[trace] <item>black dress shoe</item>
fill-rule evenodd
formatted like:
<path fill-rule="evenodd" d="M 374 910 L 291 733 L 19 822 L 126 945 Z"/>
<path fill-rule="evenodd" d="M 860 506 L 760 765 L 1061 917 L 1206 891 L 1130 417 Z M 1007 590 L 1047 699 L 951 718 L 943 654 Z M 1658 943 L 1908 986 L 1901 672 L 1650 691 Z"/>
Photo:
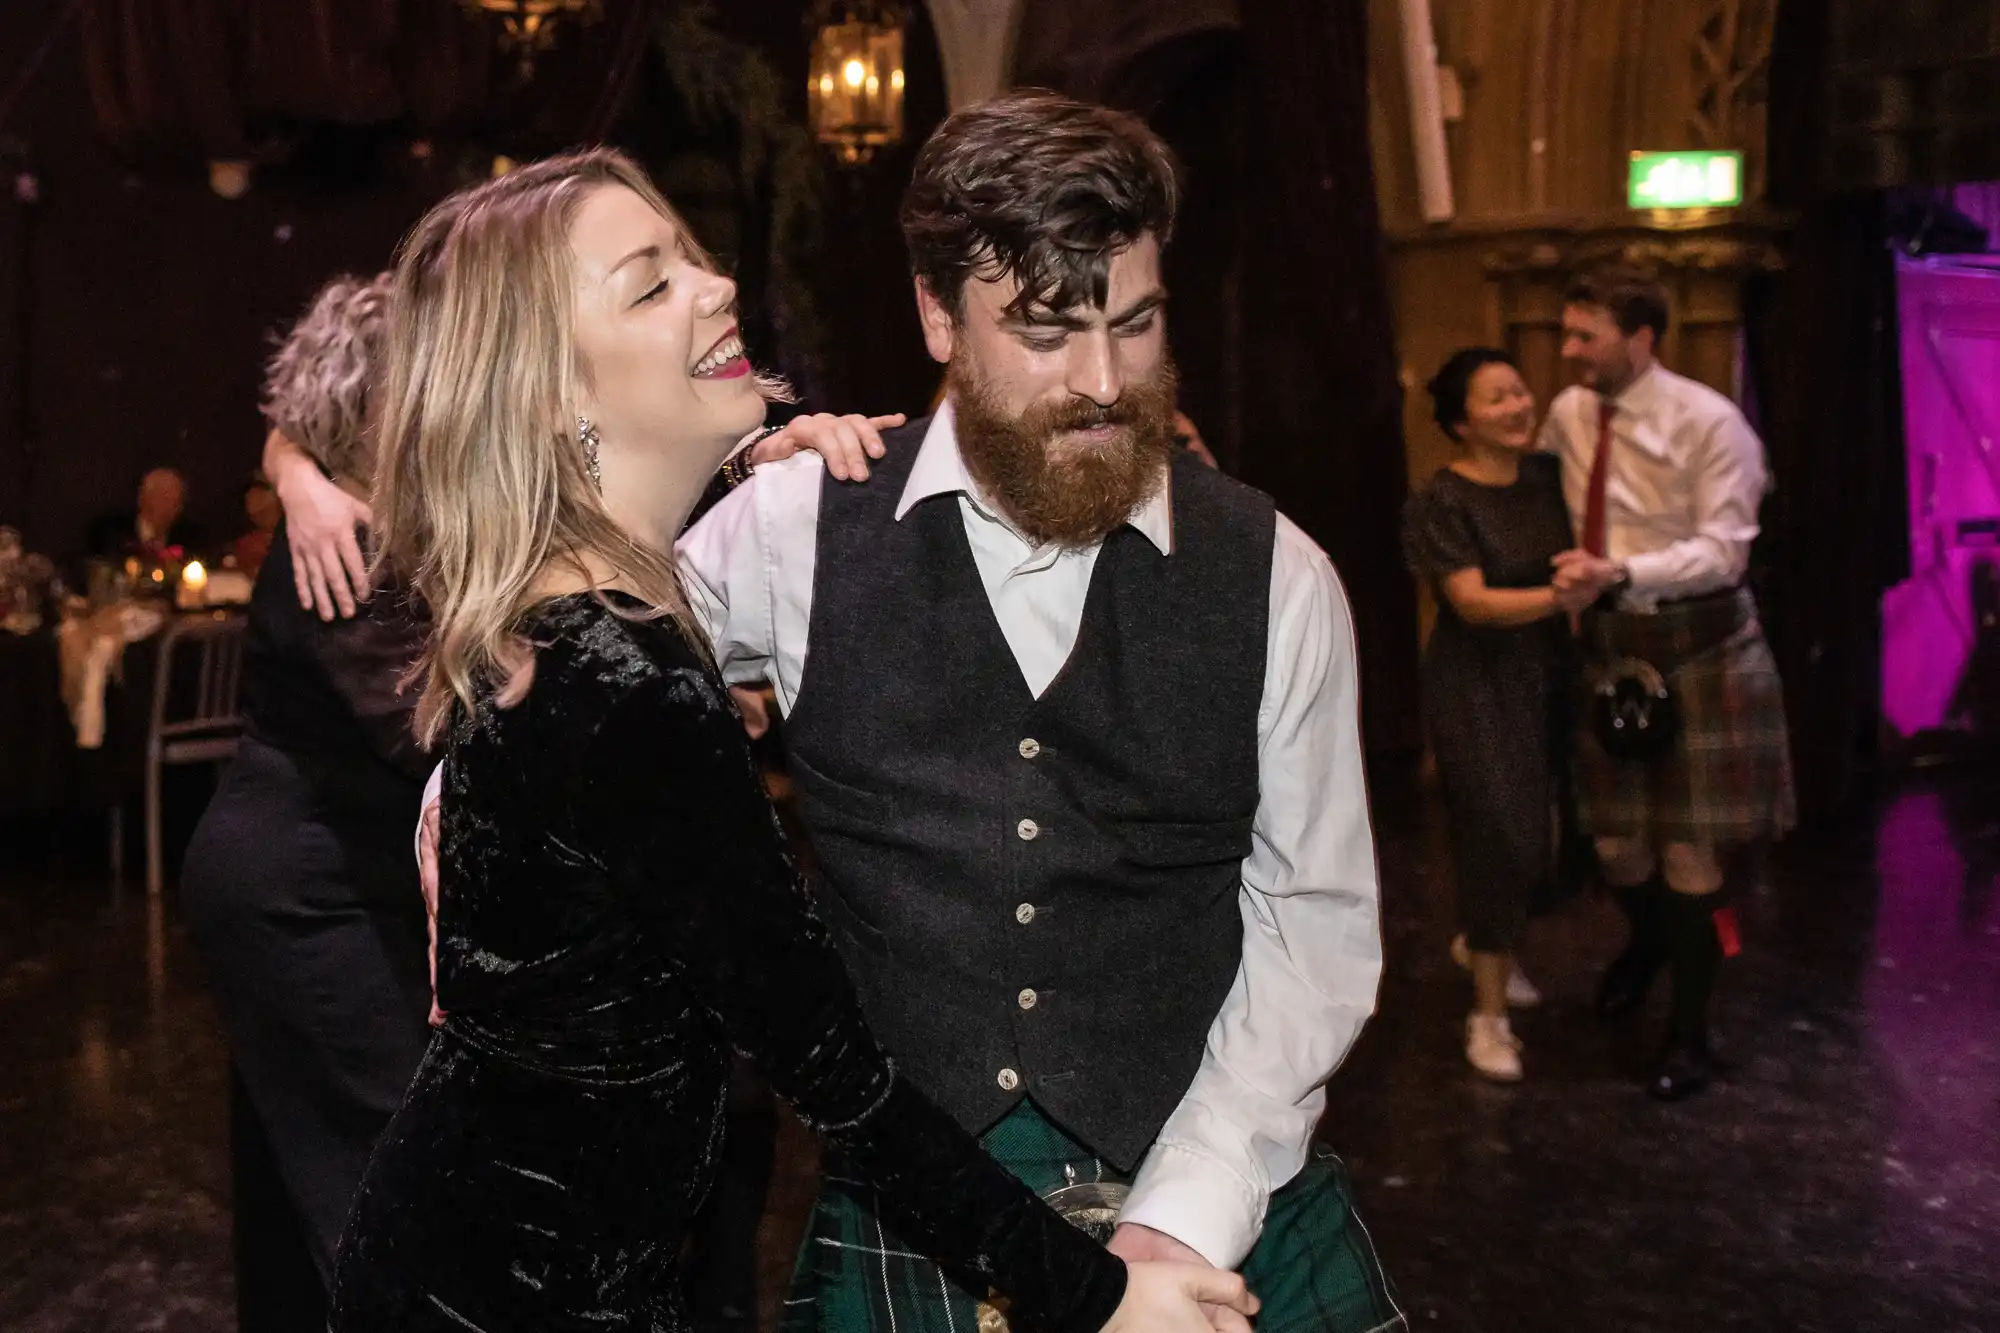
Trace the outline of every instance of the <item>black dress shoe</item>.
<path fill-rule="evenodd" d="M 1697 1096 L 1706 1090 L 1717 1074 L 1716 1062 L 1704 1047 L 1676 1044 L 1665 1052 L 1648 1078 L 1648 1095 L 1661 1102 L 1678 1102 Z"/>
<path fill-rule="evenodd" d="M 1600 1020 L 1613 1021 L 1630 1016 L 1644 1006 L 1654 981 L 1664 961 L 1655 953 L 1628 946 L 1607 968 L 1601 980 L 1594 1004 L 1595 1013 Z"/>

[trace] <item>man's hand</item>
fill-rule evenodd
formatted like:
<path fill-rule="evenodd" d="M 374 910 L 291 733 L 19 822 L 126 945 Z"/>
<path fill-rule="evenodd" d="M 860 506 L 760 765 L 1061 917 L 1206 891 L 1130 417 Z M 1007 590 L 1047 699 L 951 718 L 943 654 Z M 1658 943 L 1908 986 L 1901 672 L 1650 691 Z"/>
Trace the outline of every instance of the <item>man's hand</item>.
<path fill-rule="evenodd" d="M 790 457 L 803 448 L 820 453 L 830 474 L 840 480 L 864 481 L 869 475 L 867 459 L 883 457 L 886 451 L 879 431 L 902 425 L 907 418 L 901 413 L 871 417 L 856 415 L 813 414 L 794 419 L 781 430 L 758 443 L 751 451 L 750 462 L 756 466 Z"/>
<path fill-rule="evenodd" d="M 760 739 L 770 730 L 771 722 L 770 718 L 768 686 L 731 686 L 730 691 L 742 716 L 746 732 L 752 741 Z"/>
<path fill-rule="evenodd" d="M 1605 558 L 1580 549 L 1573 549 L 1559 554 L 1553 558 L 1554 584 L 1560 594 L 1582 589 L 1593 589 L 1592 601 L 1619 580 L 1618 567 Z"/>
<path fill-rule="evenodd" d="M 355 530 L 373 522 L 370 507 L 326 478 L 307 455 L 279 432 L 272 431 L 264 451 L 265 470 L 285 512 L 287 540 L 292 557 L 296 589 L 302 608 L 317 612 L 323 621 L 352 617 L 369 595 L 367 568 Z"/>
<path fill-rule="evenodd" d="M 1564 588 L 1586 584 L 1595 584 L 1605 588 L 1617 580 L 1616 566 L 1606 558 L 1581 549 L 1571 549 L 1557 554 L 1552 561 L 1556 584 Z"/>
<path fill-rule="evenodd" d="M 1196 1266 L 1211 1270 L 1215 1267 L 1194 1249 L 1164 1233 L 1138 1224 L 1123 1223 L 1117 1226 L 1107 1247 L 1111 1253 L 1128 1263 L 1161 1262 Z M 1226 1305 L 1203 1304 L 1203 1312 L 1218 1333 L 1250 1333 L 1251 1326 L 1242 1314 Z"/>
<path fill-rule="evenodd" d="M 428 957 L 432 997 L 429 1018 L 430 1026 L 437 1027 L 445 1021 L 445 1015 L 437 1001 L 437 955 L 440 817 L 440 805 L 434 802 L 425 807 L 422 814 L 419 847 L 420 879 L 427 912 Z"/>

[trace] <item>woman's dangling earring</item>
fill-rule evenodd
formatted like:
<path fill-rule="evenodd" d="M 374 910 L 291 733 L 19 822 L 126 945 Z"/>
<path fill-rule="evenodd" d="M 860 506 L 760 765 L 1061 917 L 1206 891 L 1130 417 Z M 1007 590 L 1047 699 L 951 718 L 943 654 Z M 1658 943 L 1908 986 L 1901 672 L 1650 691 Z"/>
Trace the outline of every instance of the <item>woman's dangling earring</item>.
<path fill-rule="evenodd" d="M 601 441 L 596 425 L 586 418 L 578 417 L 577 422 L 579 438 L 582 446 L 587 474 L 596 489 L 602 495 L 602 484 L 599 452 Z"/>

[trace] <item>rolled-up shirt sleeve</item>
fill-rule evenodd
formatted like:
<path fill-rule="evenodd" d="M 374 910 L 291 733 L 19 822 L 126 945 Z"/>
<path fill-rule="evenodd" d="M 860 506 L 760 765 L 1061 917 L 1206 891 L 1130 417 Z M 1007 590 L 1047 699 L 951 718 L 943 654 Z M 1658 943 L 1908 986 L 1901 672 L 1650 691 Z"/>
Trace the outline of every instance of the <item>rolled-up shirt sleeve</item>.
<path fill-rule="evenodd" d="M 1198 1073 L 1143 1165 L 1121 1220 L 1170 1234 L 1222 1268 L 1239 1266 L 1261 1230 L 1271 1193 L 1301 1171 L 1324 1103 L 1324 1084 L 1347 1054 L 1374 1008 L 1382 967 L 1378 873 L 1364 781 L 1358 707 L 1358 663 L 1348 602 L 1328 558 L 1282 516 L 1276 543 L 1264 697 L 1259 720 L 1260 795 L 1251 851 L 1242 868 L 1243 957 L 1238 976 L 1210 1030 Z"/>
<path fill-rule="evenodd" d="M 1720 418 L 1695 441 L 1686 465 L 1692 480 L 1693 534 L 1654 551 L 1633 554 L 1624 559 L 1633 594 L 1654 600 L 1700 595 L 1741 584 L 1748 571 L 1751 548 L 1759 532 L 1759 511 L 1769 484 L 1762 443 L 1742 416 L 1733 413 Z"/>
<path fill-rule="evenodd" d="M 773 653 L 769 563 L 761 539 L 757 475 L 749 481 L 733 490 L 684 533 L 676 548 L 677 561 L 692 612 L 707 636 L 724 678 L 737 685 L 764 679 Z"/>

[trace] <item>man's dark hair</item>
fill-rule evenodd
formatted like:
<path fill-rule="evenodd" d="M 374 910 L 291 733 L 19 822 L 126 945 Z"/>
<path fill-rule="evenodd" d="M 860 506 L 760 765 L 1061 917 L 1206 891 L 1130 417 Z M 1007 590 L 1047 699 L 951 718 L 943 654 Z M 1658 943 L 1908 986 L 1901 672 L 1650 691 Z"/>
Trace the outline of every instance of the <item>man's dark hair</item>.
<path fill-rule="evenodd" d="M 1480 369 L 1492 364 L 1503 364 L 1519 370 L 1519 365 L 1509 353 L 1490 347 L 1469 347 L 1455 352 L 1429 381 L 1427 389 L 1433 400 L 1434 418 L 1442 430 L 1455 441 L 1461 438 L 1460 432 L 1468 418 L 1467 403 L 1471 381 Z"/>
<path fill-rule="evenodd" d="M 1642 328 L 1652 328 L 1656 340 L 1665 337 L 1669 321 L 1669 309 L 1666 291 L 1658 281 L 1636 269 L 1625 267 L 1608 267 L 1587 272 L 1574 277 L 1563 295 L 1565 304 L 1600 306 L 1610 313 L 1622 333 L 1629 337 Z"/>
<path fill-rule="evenodd" d="M 1171 238 L 1180 198 L 1177 163 L 1165 143 L 1134 116 L 1042 91 L 1025 91 L 979 103 L 948 118 L 924 145 L 903 202 L 900 219 L 914 273 L 957 321 L 963 316 L 962 288 L 969 278 L 1016 277 L 1021 292 L 1008 309 L 1017 314 L 1036 306 L 1056 312 L 1087 304 L 1101 308 L 1107 299 L 1111 257 L 1151 232 L 1163 248 Z"/>

